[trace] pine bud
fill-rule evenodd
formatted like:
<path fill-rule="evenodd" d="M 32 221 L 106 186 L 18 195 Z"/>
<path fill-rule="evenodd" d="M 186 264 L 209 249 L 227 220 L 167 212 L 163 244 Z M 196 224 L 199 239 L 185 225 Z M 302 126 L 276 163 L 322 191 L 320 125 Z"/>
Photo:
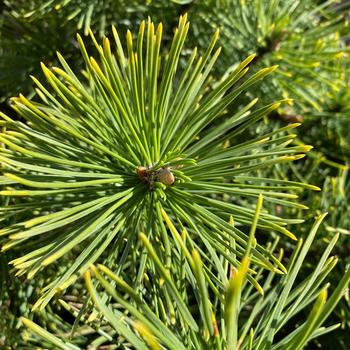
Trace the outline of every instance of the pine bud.
<path fill-rule="evenodd" d="M 136 172 L 139 177 L 142 178 L 146 177 L 147 175 L 147 168 L 142 166 L 140 166 L 136 168 Z"/>
<path fill-rule="evenodd" d="M 157 180 L 167 186 L 169 186 L 173 184 L 175 180 L 175 178 L 173 174 L 170 170 L 169 168 L 163 168 L 159 170 L 157 174 Z"/>

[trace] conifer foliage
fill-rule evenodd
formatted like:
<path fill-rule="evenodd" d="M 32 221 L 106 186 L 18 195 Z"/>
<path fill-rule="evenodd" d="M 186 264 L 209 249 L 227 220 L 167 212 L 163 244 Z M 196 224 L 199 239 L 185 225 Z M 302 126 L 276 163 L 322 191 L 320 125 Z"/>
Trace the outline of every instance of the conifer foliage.
<path fill-rule="evenodd" d="M 141 23 L 138 35 L 134 41 L 131 32 L 127 32 L 127 47 L 124 51 L 116 29 L 113 40 L 118 54 L 112 55 L 110 40 L 104 37 L 102 47 L 95 41 L 98 58 L 89 57 L 80 35 L 77 39 L 87 67 L 87 84 L 79 80 L 60 54 L 61 67 L 50 70 L 42 64 L 43 71 L 54 94 L 33 77 L 42 102 L 31 102 L 22 95 L 12 99 L 13 107 L 28 124 L 2 116 L 6 130 L 0 137 L 7 149 L 1 157 L 4 166 L 2 183 L 7 186 L 0 195 L 23 199 L 9 204 L 3 211 L 11 215 L 15 212 L 30 211 L 30 216 L 2 230 L 1 235 L 7 238 L 2 251 L 27 246 L 28 253 L 12 261 L 19 274 L 26 273 L 30 278 L 78 246 L 84 248 L 78 258 L 52 281 L 38 305 L 45 305 L 57 290 L 69 285 L 104 252 L 109 249 L 114 258 L 128 259 L 128 252 L 134 252 L 133 273 L 142 252 L 138 242 L 138 232 L 143 231 L 163 250 L 165 265 L 170 268 L 174 242 L 169 239 L 163 220 L 166 211 L 191 231 L 195 244 L 206 246 L 214 257 L 225 250 L 227 244 L 221 237 L 223 231 L 237 241 L 235 248 L 229 248 L 229 252 L 242 256 L 247 243 L 245 234 L 238 226 L 252 223 L 253 215 L 252 210 L 221 199 L 221 194 L 228 193 L 238 196 L 256 198 L 260 192 L 266 196 L 265 200 L 284 205 L 305 208 L 300 204 L 293 202 L 295 195 L 284 192 L 291 187 L 289 183 L 249 176 L 249 171 L 298 159 L 310 148 L 305 146 L 288 147 L 293 135 L 283 136 L 283 132 L 296 126 L 292 125 L 241 144 L 234 144 L 234 139 L 250 125 L 278 107 L 280 101 L 254 110 L 255 99 L 232 115 L 226 117 L 225 110 L 242 92 L 273 71 L 275 67 L 265 68 L 243 80 L 253 56 L 247 58 L 213 90 L 203 94 L 207 77 L 220 51 L 215 49 L 216 33 L 203 57 L 198 57 L 194 48 L 186 70 L 177 75 L 177 65 L 189 26 L 185 16 L 180 19 L 169 53 L 163 63 L 160 57 L 162 25 L 155 26 L 151 21 Z M 295 240 L 295 236 L 284 226 L 295 221 L 263 212 L 257 222 L 258 228 L 274 230 Z M 258 244 L 254 249 L 254 261 L 267 269 L 285 271 L 281 263 Z M 218 120 L 224 121 L 220 127 L 210 129 L 210 124 Z M 234 217 L 236 225 L 229 225 L 230 215 Z M 223 145 L 228 137 L 233 145 Z M 300 187 L 313 187 L 303 184 L 293 184 Z M 174 86 L 175 79 L 179 79 L 178 86 Z"/>
<path fill-rule="evenodd" d="M 330 1 L 264 1 L 250 0 L 129 2 L 105 0 L 47 0 L 4 2 L 0 26 L 0 99 L 12 108 L 0 113 L 1 174 L 0 179 L 0 281 L 5 288 L 0 297 L 0 311 L 6 315 L 0 323 L 0 347 L 25 349 L 29 346 L 48 349 L 143 349 L 290 350 L 306 348 L 330 332 L 350 325 L 348 294 L 350 272 L 341 244 L 349 233 L 347 212 L 349 151 L 346 129 L 348 121 L 348 57 L 347 4 Z M 340 348 L 347 341 L 336 337 Z M 41 40 L 44 31 L 50 40 Z"/>

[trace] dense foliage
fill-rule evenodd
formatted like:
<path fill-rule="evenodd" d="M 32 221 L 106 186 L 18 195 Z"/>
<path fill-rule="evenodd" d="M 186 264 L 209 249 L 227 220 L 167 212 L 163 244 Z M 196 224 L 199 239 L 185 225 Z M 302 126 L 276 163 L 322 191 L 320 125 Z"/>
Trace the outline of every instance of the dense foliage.
<path fill-rule="evenodd" d="M 0 100 L 1 151 L 0 202 L 0 281 L 2 285 L 0 297 L 0 347 L 18 349 L 44 348 L 49 349 L 297 349 L 318 347 L 346 349 L 350 324 L 349 283 L 349 166 L 348 13 L 348 2 L 307 0 L 303 1 L 256 0 L 152 1 L 142 3 L 135 1 L 23 0 L 5 1 L 0 10 Z"/>

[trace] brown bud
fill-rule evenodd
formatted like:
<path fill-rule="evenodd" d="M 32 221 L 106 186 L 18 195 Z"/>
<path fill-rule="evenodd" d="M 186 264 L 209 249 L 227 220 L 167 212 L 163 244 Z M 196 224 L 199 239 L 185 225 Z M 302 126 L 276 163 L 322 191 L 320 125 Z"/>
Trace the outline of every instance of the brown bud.
<path fill-rule="evenodd" d="M 170 170 L 169 168 L 161 168 L 157 173 L 157 180 L 167 186 L 173 185 L 172 184 L 175 182 L 175 178 L 173 174 Z"/>
<path fill-rule="evenodd" d="M 136 168 L 136 172 L 139 177 L 142 178 L 146 177 L 147 173 L 147 168 L 142 166 L 140 166 Z"/>

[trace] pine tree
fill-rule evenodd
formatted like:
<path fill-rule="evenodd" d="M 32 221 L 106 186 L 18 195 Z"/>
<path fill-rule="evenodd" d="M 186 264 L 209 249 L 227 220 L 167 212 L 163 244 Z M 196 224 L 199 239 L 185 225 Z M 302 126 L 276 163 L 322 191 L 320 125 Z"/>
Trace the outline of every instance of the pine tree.
<path fill-rule="evenodd" d="M 4 112 L 0 112 L 1 212 L 0 244 L 2 248 L 0 279 L 4 287 L 1 294 L 0 346 L 19 349 L 34 347 L 53 349 L 303 349 L 315 343 L 325 348 L 346 348 L 346 334 L 338 329 L 350 327 L 348 287 L 350 279 L 347 256 L 349 167 L 348 48 L 347 3 L 311 0 L 262 2 L 255 0 L 156 1 L 144 2 L 59 0 L 31 1 L 4 2 L 0 22 L 0 89 Z"/>

